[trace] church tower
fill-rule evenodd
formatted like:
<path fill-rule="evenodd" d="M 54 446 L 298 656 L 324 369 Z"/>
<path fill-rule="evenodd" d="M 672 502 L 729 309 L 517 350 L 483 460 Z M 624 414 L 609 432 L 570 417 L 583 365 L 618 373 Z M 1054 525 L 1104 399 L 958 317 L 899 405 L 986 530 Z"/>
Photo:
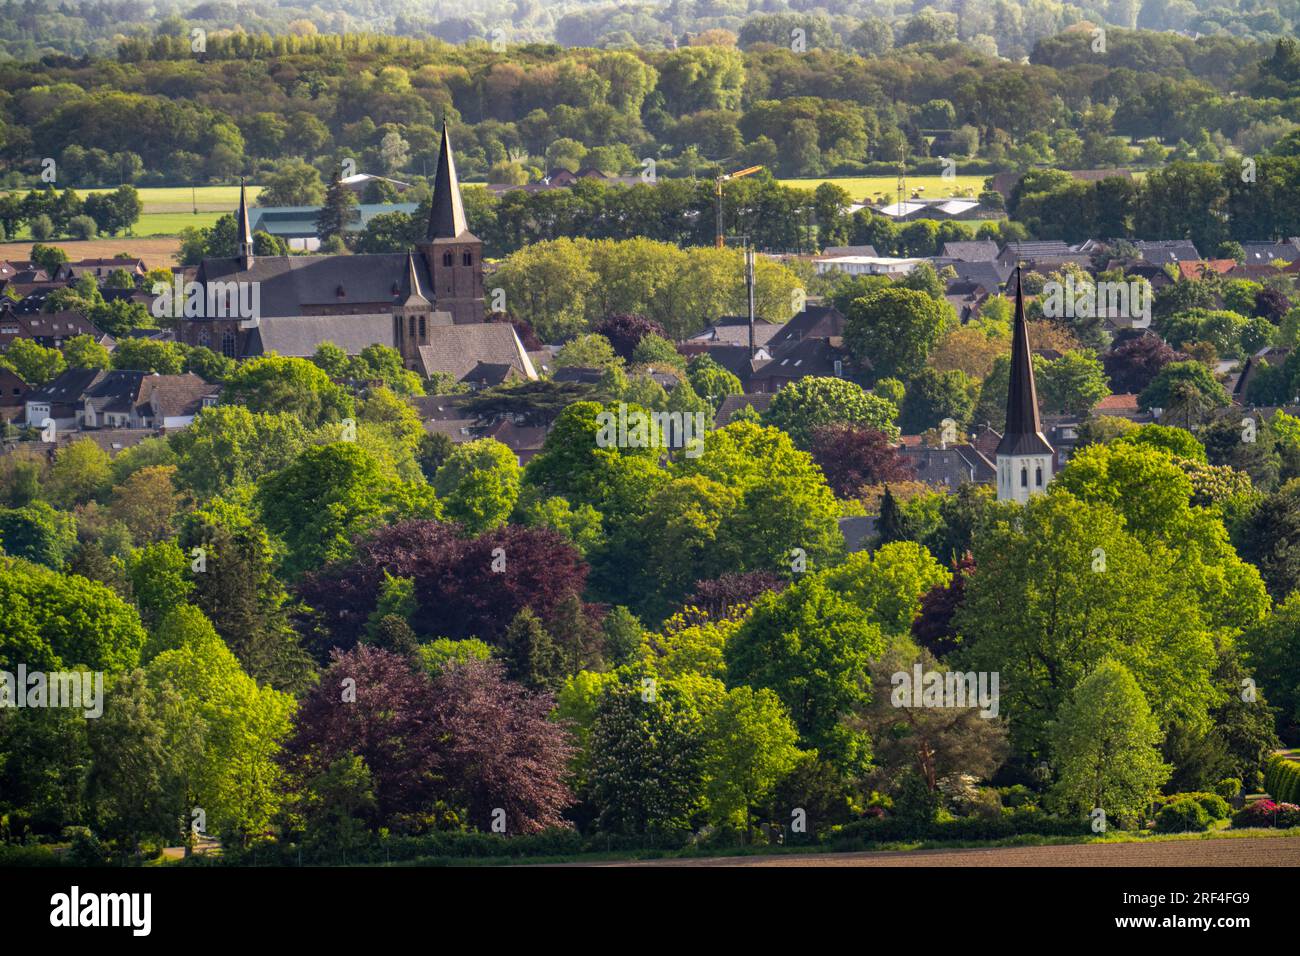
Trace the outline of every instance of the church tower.
<path fill-rule="evenodd" d="M 394 344 L 408 368 L 413 368 L 418 361 L 420 346 L 428 344 L 428 327 L 432 322 L 432 304 L 424 294 L 419 279 L 415 255 L 408 252 L 403 287 L 394 288 L 398 298 L 392 310 L 393 318 Z"/>
<path fill-rule="evenodd" d="M 250 225 L 245 183 L 241 180 L 239 206 L 237 212 L 237 234 L 238 252 L 237 256 L 242 271 L 246 271 L 251 268 L 254 258 L 254 240 Z"/>
<path fill-rule="evenodd" d="M 480 323 L 485 320 L 482 262 L 482 242 L 469 231 L 446 125 L 444 121 L 430 216 L 425 239 L 418 247 L 426 262 L 434 286 L 429 292 L 438 310 L 451 313 L 455 324 Z"/>
<path fill-rule="evenodd" d="M 999 501 L 1014 501 L 1024 504 L 1032 494 L 1044 493 L 1052 475 L 1054 451 L 1042 432 L 1023 299 L 1020 269 L 1018 265 L 1016 276 L 1016 299 L 1005 431 L 996 451 L 997 483 L 997 497 Z"/>

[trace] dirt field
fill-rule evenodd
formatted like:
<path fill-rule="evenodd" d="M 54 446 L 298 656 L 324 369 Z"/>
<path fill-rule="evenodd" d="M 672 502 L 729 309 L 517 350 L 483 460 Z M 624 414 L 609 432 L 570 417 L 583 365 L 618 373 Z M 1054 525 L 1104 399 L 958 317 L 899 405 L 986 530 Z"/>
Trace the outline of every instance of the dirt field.
<path fill-rule="evenodd" d="M 177 238 L 147 238 L 126 236 L 121 237 L 83 241 L 53 240 L 47 243 L 62 248 L 72 260 L 87 258 L 108 258 L 119 252 L 125 252 L 141 257 L 149 268 L 161 267 L 169 268 L 177 264 L 173 255 L 181 247 Z M 26 260 L 30 253 L 32 242 L 0 243 L 0 259 L 13 259 Z"/>
<path fill-rule="evenodd" d="M 1293 837 L 1186 840 L 1143 843 L 1087 844 L 1034 847 L 806 854 L 785 856 L 675 859 L 602 864 L 615 866 L 760 867 L 983 867 L 1012 866 L 1055 867 L 1275 867 L 1300 866 L 1300 838 Z"/>

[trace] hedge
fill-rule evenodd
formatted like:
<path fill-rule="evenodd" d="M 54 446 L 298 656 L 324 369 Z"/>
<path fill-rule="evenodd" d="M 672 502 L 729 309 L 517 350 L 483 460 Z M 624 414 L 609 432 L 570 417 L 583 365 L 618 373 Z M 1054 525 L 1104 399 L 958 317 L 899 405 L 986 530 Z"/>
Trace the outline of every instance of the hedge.
<path fill-rule="evenodd" d="M 446 859 L 523 858 L 574 856 L 587 853 L 678 850 L 690 844 L 691 833 L 678 831 L 636 836 L 602 835 L 586 837 L 574 830 L 557 828 L 530 835 L 508 836 L 493 833 L 451 831 L 412 836 L 390 836 L 374 837 L 343 850 L 337 847 L 287 842 L 266 842 L 247 849 L 227 848 L 220 857 L 195 856 L 184 861 L 189 865 L 307 865 L 376 864 Z"/>
<path fill-rule="evenodd" d="M 1266 761 L 1264 783 L 1266 792 L 1277 802 L 1300 803 L 1300 762 L 1275 754 Z"/>
<path fill-rule="evenodd" d="M 1001 818 L 990 819 L 974 816 L 934 822 L 918 829 L 911 821 L 893 817 L 867 819 L 845 824 L 829 838 L 836 847 L 917 840 L 944 841 L 981 841 L 1006 839 L 1023 835 L 1056 836 L 1078 836 L 1091 834 L 1090 822 L 1080 819 L 1064 819 L 1034 812 L 1005 813 Z"/>

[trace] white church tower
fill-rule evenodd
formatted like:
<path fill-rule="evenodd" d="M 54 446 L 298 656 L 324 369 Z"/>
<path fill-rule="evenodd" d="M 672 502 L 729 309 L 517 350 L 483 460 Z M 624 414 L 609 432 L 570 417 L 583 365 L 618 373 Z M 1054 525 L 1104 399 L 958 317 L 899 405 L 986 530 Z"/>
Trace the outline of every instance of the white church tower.
<path fill-rule="evenodd" d="M 1016 276 L 1016 296 L 1012 351 L 1005 431 L 996 451 L 997 483 L 997 497 L 999 501 L 1014 501 L 1024 504 L 1032 494 L 1044 493 L 1052 477 L 1054 450 L 1043 434 L 1039 414 L 1027 325 L 1024 309 L 1019 265 Z"/>

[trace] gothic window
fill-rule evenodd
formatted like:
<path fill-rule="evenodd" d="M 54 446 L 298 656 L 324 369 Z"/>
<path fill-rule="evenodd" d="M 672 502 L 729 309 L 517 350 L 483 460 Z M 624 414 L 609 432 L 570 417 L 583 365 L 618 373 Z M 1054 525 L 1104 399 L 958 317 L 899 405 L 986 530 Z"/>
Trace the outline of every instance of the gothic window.
<path fill-rule="evenodd" d="M 423 315 L 419 317 L 419 335 L 421 340 L 424 340 L 426 336 L 426 319 Z"/>
<path fill-rule="evenodd" d="M 1040 488 L 1043 486 L 1043 472 L 1041 466 L 1036 468 L 1036 486 Z"/>
<path fill-rule="evenodd" d="M 451 251 L 446 251 L 443 255 L 443 265 L 449 267 L 453 265 L 453 255 Z"/>
<path fill-rule="evenodd" d="M 236 334 L 231 330 L 225 330 L 222 335 L 222 354 L 227 357 L 232 358 L 236 358 Z"/>
<path fill-rule="evenodd" d="M 209 348 L 211 339 L 208 329 L 204 328 L 199 331 L 198 336 L 198 345 L 205 348 Z"/>
<path fill-rule="evenodd" d="M 408 320 L 408 334 L 410 338 L 415 338 L 416 332 L 416 316 L 410 316 Z"/>
<path fill-rule="evenodd" d="M 1021 487 L 1028 487 L 1028 469 L 1022 466 L 1021 475 Z"/>
<path fill-rule="evenodd" d="M 464 251 L 462 258 L 463 266 L 471 266 L 473 260 L 472 253 L 468 251 Z"/>

